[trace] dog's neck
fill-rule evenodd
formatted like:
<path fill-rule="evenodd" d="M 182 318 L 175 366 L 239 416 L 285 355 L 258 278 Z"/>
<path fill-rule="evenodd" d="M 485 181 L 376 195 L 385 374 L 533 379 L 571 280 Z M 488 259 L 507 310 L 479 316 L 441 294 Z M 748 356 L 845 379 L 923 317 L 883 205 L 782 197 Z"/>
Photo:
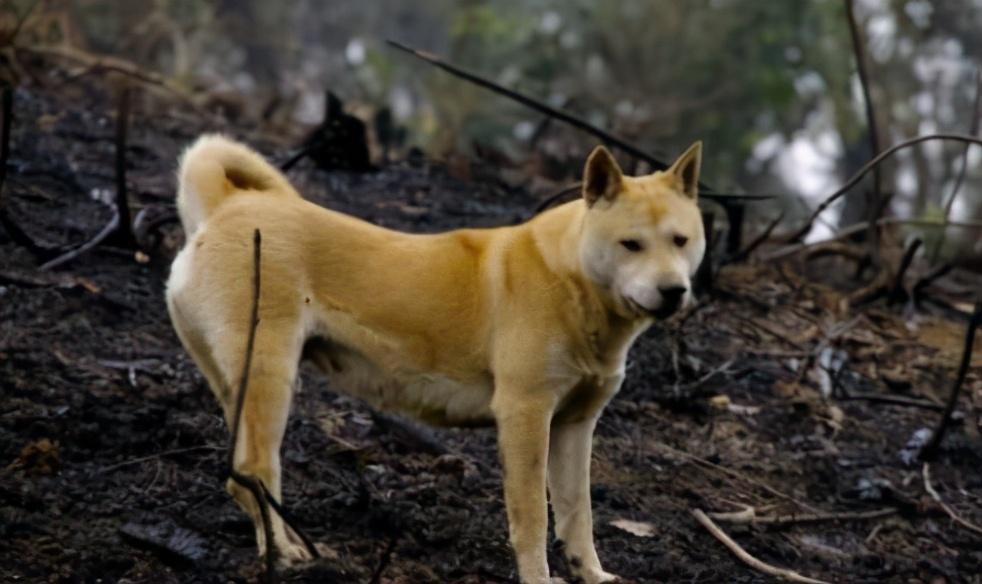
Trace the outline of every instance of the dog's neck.
<path fill-rule="evenodd" d="M 566 288 L 572 301 L 572 308 L 580 313 L 571 316 L 579 323 L 583 334 L 587 336 L 597 355 L 606 356 L 625 353 L 636 336 L 651 324 L 651 320 L 627 316 L 619 312 L 610 292 L 588 279 L 581 263 L 580 246 L 583 223 L 587 208 L 582 199 L 565 204 L 542 214 L 529 224 L 533 237 L 547 267 Z"/>

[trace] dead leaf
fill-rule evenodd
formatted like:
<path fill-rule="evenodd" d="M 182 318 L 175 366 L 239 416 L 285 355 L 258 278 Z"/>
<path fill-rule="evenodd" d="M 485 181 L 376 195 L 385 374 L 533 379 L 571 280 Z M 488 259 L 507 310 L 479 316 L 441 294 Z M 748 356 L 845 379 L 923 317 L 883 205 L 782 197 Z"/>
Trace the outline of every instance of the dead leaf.
<path fill-rule="evenodd" d="M 60 466 L 59 443 L 45 438 L 26 444 L 18 458 L 8 466 L 9 470 L 22 469 L 33 474 L 54 474 Z"/>
<path fill-rule="evenodd" d="M 610 522 L 611 525 L 639 537 L 653 537 L 655 533 L 655 529 L 652 524 L 645 522 L 641 522 L 625 519 L 618 519 Z"/>

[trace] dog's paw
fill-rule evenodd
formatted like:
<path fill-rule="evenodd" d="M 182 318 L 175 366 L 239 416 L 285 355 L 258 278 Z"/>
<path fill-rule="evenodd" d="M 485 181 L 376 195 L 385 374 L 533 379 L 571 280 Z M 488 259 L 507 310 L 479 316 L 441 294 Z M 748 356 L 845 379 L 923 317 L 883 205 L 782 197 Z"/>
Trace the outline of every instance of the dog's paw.
<path fill-rule="evenodd" d="M 280 547 L 277 552 L 276 559 L 277 566 L 281 569 L 288 569 L 295 568 L 304 563 L 311 561 L 314 558 L 304 545 L 291 543 Z"/>
<path fill-rule="evenodd" d="M 598 570 L 593 570 L 581 572 L 579 575 L 585 584 L 613 584 L 623 582 L 623 581 L 619 576 L 597 569 Z"/>

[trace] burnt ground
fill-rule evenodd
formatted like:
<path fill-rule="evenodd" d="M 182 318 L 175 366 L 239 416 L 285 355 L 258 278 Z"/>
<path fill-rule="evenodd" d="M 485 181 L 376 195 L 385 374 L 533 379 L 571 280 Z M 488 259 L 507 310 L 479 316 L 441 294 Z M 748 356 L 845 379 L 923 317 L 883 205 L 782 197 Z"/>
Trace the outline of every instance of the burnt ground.
<path fill-rule="evenodd" d="M 981 582 L 982 537 L 953 523 L 925 492 L 920 466 L 903 450 L 917 430 L 935 425 L 960 353 L 965 320 L 951 311 L 912 311 L 879 303 L 851 311 L 842 309 L 842 292 L 821 283 L 837 266 L 753 265 L 725 266 L 697 311 L 646 333 L 631 353 L 628 381 L 600 420 L 596 441 L 593 489 L 598 550 L 607 569 L 638 582 L 762 582 L 770 579 L 741 563 L 694 520 L 690 510 L 737 511 L 750 504 L 762 515 L 887 510 L 880 518 L 763 525 L 718 524 L 751 553 L 768 562 L 834 582 Z M 132 253 L 103 246 L 49 273 L 0 227 L 0 581 L 241 582 L 259 578 L 252 527 L 224 491 L 226 433 L 219 407 L 171 330 L 163 300 L 163 284 L 176 239 L 165 236 L 142 264 Z M 282 574 L 290 582 L 514 582 L 493 430 L 430 430 L 430 440 L 378 416 L 305 370 L 284 446 L 285 501 L 314 540 L 332 545 L 341 558 Z M 66 82 L 53 89 L 18 88 L 11 152 L 3 198 L 12 218 L 40 245 L 63 246 L 87 240 L 111 217 L 103 198 L 113 193 L 113 102 L 92 89 Z M 306 197 L 389 227 L 418 231 L 513 222 L 534 207 L 534 198 L 475 166 L 466 181 L 439 164 L 421 160 L 366 174 L 321 171 L 304 161 L 290 173 Z M 131 200 L 150 218 L 172 211 L 172 172 L 179 149 L 203 129 L 230 129 L 222 121 L 142 98 L 136 102 L 127 155 Z M 972 368 L 945 448 L 932 468 L 933 483 L 946 502 L 968 521 L 982 523 L 982 454 L 979 437 L 982 371 Z M 240 124 L 230 130 L 280 161 L 288 151 L 285 139 Z M 949 294 L 965 296 L 978 283 L 957 272 L 949 278 Z M 846 394 L 908 398 L 926 408 L 845 398 Z M 638 536 L 613 525 L 617 519 L 648 523 L 650 535 Z"/>

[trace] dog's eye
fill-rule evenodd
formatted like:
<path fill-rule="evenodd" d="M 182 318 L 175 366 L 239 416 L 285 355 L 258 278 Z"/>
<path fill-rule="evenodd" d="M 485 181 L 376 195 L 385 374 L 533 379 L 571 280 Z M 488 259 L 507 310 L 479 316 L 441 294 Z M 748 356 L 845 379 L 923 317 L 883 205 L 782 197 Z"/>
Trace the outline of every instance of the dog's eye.
<path fill-rule="evenodd" d="M 688 237 L 682 235 L 676 234 L 673 238 L 673 243 L 678 247 L 684 247 L 688 241 Z"/>
<path fill-rule="evenodd" d="M 619 242 L 621 246 L 622 246 L 629 251 L 634 252 L 641 251 L 642 247 L 641 243 L 637 240 L 631 239 L 626 239 Z"/>

